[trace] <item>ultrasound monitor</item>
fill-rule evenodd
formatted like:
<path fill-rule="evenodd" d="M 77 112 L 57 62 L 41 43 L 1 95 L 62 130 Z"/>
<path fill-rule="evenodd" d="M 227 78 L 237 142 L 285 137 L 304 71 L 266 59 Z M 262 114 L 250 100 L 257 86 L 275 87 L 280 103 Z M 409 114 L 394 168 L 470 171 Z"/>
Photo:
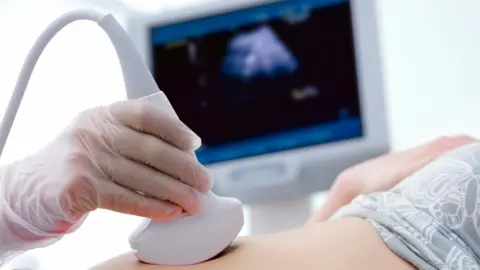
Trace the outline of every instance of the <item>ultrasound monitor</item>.
<path fill-rule="evenodd" d="M 247 203 L 280 200 L 304 196 L 320 190 L 328 189 L 337 175 L 345 168 L 364 160 L 387 152 L 389 147 L 386 125 L 373 1 L 317 0 L 253 1 L 238 0 L 208 2 L 177 10 L 166 10 L 158 14 L 133 18 L 127 23 L 127 29 L 149 65 L 158 85 L 169 99 L 181 120 L 202 138 L 203 146 L 196 151 L 197 159 L 210 169 L 215 178 L 214 191 L 220 195 L 236 197 Z"/>

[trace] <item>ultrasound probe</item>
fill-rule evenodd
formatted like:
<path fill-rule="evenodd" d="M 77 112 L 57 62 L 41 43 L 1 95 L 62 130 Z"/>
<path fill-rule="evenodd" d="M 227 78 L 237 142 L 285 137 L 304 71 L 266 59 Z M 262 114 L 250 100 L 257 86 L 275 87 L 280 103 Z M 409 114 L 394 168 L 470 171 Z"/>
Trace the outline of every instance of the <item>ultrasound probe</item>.
<path fill-rule="evenodd" d="M 212 258 L 223 251 L 239 233 L 244 223 L 242 205 L 238 199 L 221 197 L 210 192 L 203 195 L 203 209 L 200 213 L 193 215 L 184 214 L 179 218 L 173 221 L 163 222 L 144 219 L 138 227 L 129 237 L 130 245 L 136 256 L 141 261 L 152 264 L 181 265 L 195 264 Z M 59 31 L 72 22 L 80 20 L 87 20 L 96 22 L 108 35 L 115 49 L 120 62 L 128 98 L 137 98 L 138 93 L 143 93 L 144 99 L 174 115 L 176 115 L 164 93 L 160 90 L 129 36 L 111 14 L 102 14 L 95 11 L 85 10 L 77 10 L 65 14 L 50 24 L 37 40 L 28 55 L 22 68 L 0 128 L 0 157 L 3 150 L 35 65 L 43 51 L 50 41 Z"/>

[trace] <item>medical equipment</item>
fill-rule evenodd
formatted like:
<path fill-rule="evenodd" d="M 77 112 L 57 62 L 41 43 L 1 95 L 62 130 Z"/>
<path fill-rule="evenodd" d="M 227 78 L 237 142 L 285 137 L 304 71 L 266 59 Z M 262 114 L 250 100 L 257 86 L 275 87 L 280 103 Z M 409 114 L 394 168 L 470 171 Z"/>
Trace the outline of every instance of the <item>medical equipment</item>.
<path fill-rule="evenodd" d="M 144 220 L 139 227 L 131 236 L 130 242 L 139 259 L 150 263 L 165 264 L 191 264 L 207 260 L 218 254 L 227 247 L 240 231 L 243 225 L 243 213 L 241 203 L 236 199 L 219 197 L 212 193 L 203 195 L 204 208 L 200 214 L 193 216 L 185 215 L 171 223 Z M 88 20 L 96 22 L 108 35 L 114 46 L 121 65 L 128 98 L 144 98 L 172 114 L 176 115 L 163 92 L 159 90 L 154 80 L 125 31 L 112 15 L 104 15 L 93 11 L 79 10 L 68 13 L 54 21 L 40 36 L 27 56 L 2 122 L 0 133 L 0 156 L 2 152 L 35 65 L 44 49 L 57 32 L 70 23 L 79 20 Z"/>
<path fill-rule="evenodd" d="M 276 1 L 268 0 L 249 0 L 219 1 L 213 0 L 187 4 L 173 2 L 162 9 L 160 5 L 150 13 L 133 14 L 125 21 L 125 28 L 149 66 L 157 83 L 166 94 L 180 117 L 204 141 L 196 156 L 215 176 L 214 193 L 234 197 L 251 206 L 252 234 L 281 230 L 301 225 L 310 216 L 308 195 L 328 189 L 338 174 L 346 168 L 362 161 L 388 152 L 389 148 L 380 66 L 375 7 L 375 1 L 317 0 Z"/>
<path fill-rule="evenodd" d="M 173 221 L 164 223 L 155 222 L 145 218 L 143 222 L 130 236 L 130 245 L 135 252 L 137 257 L 140 261 L 152 264 L 182 265 L 187 264 L 195 264 L 214 257 L 227 248 L 243 227 L 243 208 L 237 199 L 221 197 L 211 193 L 203 198 L 204 205 L 207 210 L 195 215 L 185 215 Z"/>

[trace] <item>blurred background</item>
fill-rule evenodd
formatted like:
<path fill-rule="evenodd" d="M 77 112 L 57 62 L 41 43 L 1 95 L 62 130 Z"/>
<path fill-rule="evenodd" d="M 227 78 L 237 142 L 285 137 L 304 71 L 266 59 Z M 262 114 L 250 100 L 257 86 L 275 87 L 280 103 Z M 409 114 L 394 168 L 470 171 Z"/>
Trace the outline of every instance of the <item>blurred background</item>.
<path fill-rule="evenodd" d="M 424 0 L 377 0 L 377 15 L 389 135 L 392 150 L 405 149 L 442 135 L 465 134 L 480 137 L 480 31 L 480 1 Z M 5 164 L 21 158 L 38 150 L 64 128 L 76 114 L 87 108 L 125 99 L 125 95 L 121 72 L 116 56 L 109 41 L 103 32 L 91 22 L 79 22 L 69 26 L 55 37 L 41 57 L 30 83 L 1 162 Z M 5 109 L 24 59 L 34 41 L 48 23 L 64 12 L 73 8 L 90 6 L 109 11 L 121 19 L 130 12 L 167 8 L 179 8 L 204 0 L 122 1 L 105 1 L 3 0 L 0 4 L 0 112 Z M 129 250 L 127 236 L 138 223 L 136 218 L 104 211 L 95 211 L 77 232 L 66 237 L 60 242 L 50 247 L 29 252 L 27 257 L 21 257 L 4 268 L 13 269 L 26 265 L 33 269 L 85 269 L 118 254 Z M 320 205 L 322 196 L 318 195 L 314 201 L 315 206 Z M 248 226 L 241 234 L 249 234 Z"/>

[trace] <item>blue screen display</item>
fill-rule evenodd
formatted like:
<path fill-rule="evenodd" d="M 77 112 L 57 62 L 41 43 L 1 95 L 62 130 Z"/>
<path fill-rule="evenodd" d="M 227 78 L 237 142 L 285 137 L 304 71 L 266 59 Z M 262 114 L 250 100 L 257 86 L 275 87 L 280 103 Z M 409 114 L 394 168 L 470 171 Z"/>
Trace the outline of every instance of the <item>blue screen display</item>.
<path fill-rule="evenodd" d="M 202 138 L 203 144 L 196 152 L 199 161 L 205 165 L 231 160 L 360 137 L 363 133 L 358 89 L 350 5 L 348 1 L 336 0 L 292 0 L 279 2 L 158 27 L 151 27 L 151 38 L 153 62 L 152 72 L 160 88 L 165 92 L 180 118 Z"/>

